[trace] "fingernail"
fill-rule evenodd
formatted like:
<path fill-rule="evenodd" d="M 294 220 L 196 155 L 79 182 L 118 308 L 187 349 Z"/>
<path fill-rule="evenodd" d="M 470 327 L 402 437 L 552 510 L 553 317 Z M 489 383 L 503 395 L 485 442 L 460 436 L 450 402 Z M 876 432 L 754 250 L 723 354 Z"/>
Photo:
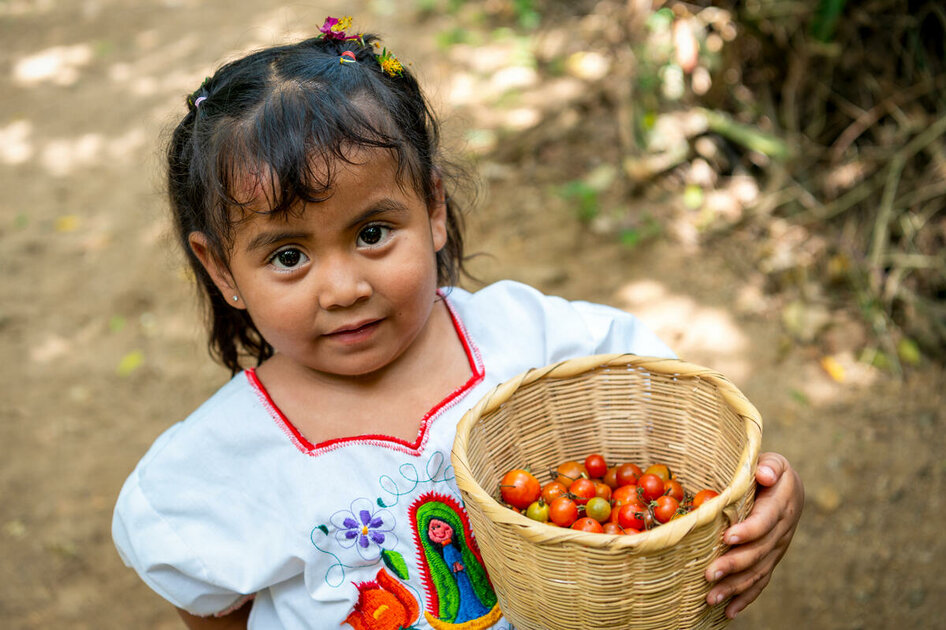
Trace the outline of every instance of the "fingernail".
<path fill-rule="evenodd" d="M 724 598 L 724 596 L 722 593 L 718 593 L 714 598 L 714 605 L 718 604 L 722 602 Z"/>
<path fill-rule="evenodd" d="M 718 570 L 714 573 L 713 577 L 713 581 L 717 581 L 722 578 L 724 574 L 722 570 Z M 717 601 L 721 596 L 717 595 Z"/>
<path fill-rule="evenodd" d="M 740 539 L 738 536 L 734 535 L 729 535 L 726 539 L 727 544 L 731 545 L 735 545 L 739 543 Z"/>
<path fill-rule="evenodd" d="M 759 472 L 767 475 L 771 477 L 775 477 L 775 474 L 774 470 L 767 466 L 762 466 L 760 467 L 759 468 Z"/>

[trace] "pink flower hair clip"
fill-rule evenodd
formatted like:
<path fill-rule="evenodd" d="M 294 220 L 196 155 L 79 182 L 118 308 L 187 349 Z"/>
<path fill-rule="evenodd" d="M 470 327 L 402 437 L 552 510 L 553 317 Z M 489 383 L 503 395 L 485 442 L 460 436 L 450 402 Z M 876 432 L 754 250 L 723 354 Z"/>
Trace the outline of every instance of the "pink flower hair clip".
<path fill-rule="evenodd" d="M 319 29 L 321 33 L 320 37 L 329 40 L 337 40 L 341 41 L 356 40 L 361 40 L 362 34 L 352 35 L 347 35 L 346 30 L 350 28 L 352 23 L 352 18 L 348 16 L 337 18 L 329 16 L 325 18 L 323 25 Z"/>

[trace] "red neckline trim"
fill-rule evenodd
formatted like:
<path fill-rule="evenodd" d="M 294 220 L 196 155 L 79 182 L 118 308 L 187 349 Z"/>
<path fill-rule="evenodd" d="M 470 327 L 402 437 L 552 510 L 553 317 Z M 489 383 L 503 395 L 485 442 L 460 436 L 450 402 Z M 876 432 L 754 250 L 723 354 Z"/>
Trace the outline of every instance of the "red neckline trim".
<path fill-rule="evenodd" d="M 254 368 L 249 368 L 244 371 L 250 384 L 254 388 L 268 412 L 297 448 L 308 455 L 316 456 L 351 444 L 370 444 L 417 456 L 421 454 L 429 436 L 429 429 L 435 419 L 443 412 L 452 406 L 483 380 L 485 373 L 478 348 L 473 343 L 465 327 L 447 298 L 439 289 L 438 293 L 444 301 L 457 335 L 464 349 L 472 374 L 470 378 L 426 413 L 421 420 L 417 438 L 412 442 L 399 438 L 382 434 L 369 434 L 331 439 L 317 444 L 312 444 L 282 412 L 272 399 L 265 387 L 259 379 Z"/>

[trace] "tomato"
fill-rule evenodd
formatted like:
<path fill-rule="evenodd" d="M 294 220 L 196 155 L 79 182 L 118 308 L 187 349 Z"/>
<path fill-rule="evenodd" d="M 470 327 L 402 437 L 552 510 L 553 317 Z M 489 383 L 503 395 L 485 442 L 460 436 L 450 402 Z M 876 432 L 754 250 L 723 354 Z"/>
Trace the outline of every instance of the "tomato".
<path fill-rule="evenodd" d="M 577 520 L 571 525 L 571 529 L 588 532 L 597 533 L 603 533 L 603 528 L 600 523 L 592 518 L 584 517 Z"/>
<path fill-rule="evenodd" d="M 520 469 L 515 469 L 506 473 L 500 483 L 500 489 L 503 501 L 519 509 L 524 509 L 539 498 L 541 494 L 541 486 L 536 478 L 526 470 Z"/>
<path fill-rule="evenodd" d="M 584 465 L 588 474 L 592 478 L 602 478 L 607 472 L 608 468 L 604 457 L 599 454 L 591 454 L 584 460 Z"/>
<path fill-rule="evenodd" d="M 618 524 L 610 521 L 602 524 L 603 533 L 610 534 L 624 534 L 625 530 Z"/>
<path fill-rule="evenodd" d="M 664 494 L 672 497 L 680 503 L 684 501 L 684 491 L 682 486 L 676 479 L 671 479 L 664 482 Z"/>
<path fill-rule="evenodd" d="M 585 507 L 585 515 L 601 523 L 607 521 L 611 513 L 611 505 L 606 499 L 599 497 L 592 497 L 587 503 Z"/>
<path fill-rule="evenodd" d="M 584 465 L 576 461 L 568 461 L 559 465 L 553 472 L 555 476 L 555 480 L 561 483 L 567 487 L 576 480 L 583 477 L 587 478 L 588 475 Z"/>
<path fill-rule="evenodd" d="M 554 500 L 549 506 L 550 510 L 549 517 L 552 522 L 562 527 L 570 527 L 578 518 L 579 513 L 578 506 L 572 499 L 566 496 L 562 496 Z"/>
<path fill-rule="evenodd" d="M 644 514 L 648 511 L 638 504 L 629 503 L 620 507 L 618 514 L 618 524 L 626 530 L 629 528 L 640 530 L 644 529 Z"/>
<path fill-rule="evenodd" d="M 719 495 L 716 491 L 709 489 L 704 489 L 697 493 L 694 497 L 692 501 L 692 507 L 696 508 L 703 504 L 705 501 L 717 496 Z"/>
<path fill-rule="evenodd" d="M 665 482 L 673 478 L 673 476 L 668 466 L 661 464 L 653 464 L 644 471 L 644 474 L 652 474 L 658 476 Z"/>
<path fill-rule="evenodd" d="M 617 466 L 609 468 L 603 478 L 603 482 L 613 489 L 617 488 L 618 484 L 616 478 Z"/>
<path fill-rule="evenodd" d="M 659 477 L 653 474 L 644 474 L 638 481 L 638 486 L 642 499 L 648 503 L 655 500 L 664 494 L 664 481 Z"/>
<path fill-rule="evenodd" d="M 583 505 L 587 503 L 589 499 L 596 496 L 596 490 L 594 482 L 587 478 L 582 477 L 576 480 L 569 486 L 568 491 L 571 496 L 579 505 Z"/>
<path fill-rule="evenodd" d="M 600 481 L 595 481 L 594 483 L 596 491 L 596 496 L 609 500 L 612 495 L 612 489 L 606 484 Z"/>
<path fill-rule="evenodd" d="M 638 480 L 642 473 L 640 468 L 636 465 L 632 463 L 626 463 L 619 465 L 616 471 L 616 481 L 618 486 L 638 484 Z"/>
<path fill-rule="evenodd" d="M 679 502 L 673 497 L 668 495 L 664 495 L 656 499 L 654 510 L 654 518 L 661 523 L 666 523 L 671 520 L 679 508 Z"/>
<path fill-rule="evenodd" d="M 544 500 L 540 499 L 530 504 L 525 513 L 525 516 L 533 520 L 544 523 L 548 522 L 550 509 L 548 504 Z"/>
<path fill-rule="evenodd" d="M 556 481 L 551 481 L 542 487 L 541 497 L 545 502 L 550 504 L 554 499 L 564 495 L 568 492 L 567 486 Z"/>
<path fill-rule="evenodd" d="M 617 505 L 622 505 L 630 501 L 638 501 L 637 487 L 632 485 L 622 486 L 613 491 L 611 497 L 612 501 Z"/>

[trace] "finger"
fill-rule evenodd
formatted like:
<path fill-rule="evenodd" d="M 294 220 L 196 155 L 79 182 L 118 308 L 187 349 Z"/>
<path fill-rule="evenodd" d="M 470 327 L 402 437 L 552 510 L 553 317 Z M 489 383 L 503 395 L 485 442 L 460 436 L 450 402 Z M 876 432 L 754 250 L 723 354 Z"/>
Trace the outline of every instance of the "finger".
<path fill-rule="evenodd" d="M 771 572 L 764 575 L 746 590 L 732 599 L 726 607 L 726 615 L 731 619 L 733 618 L 755 600 L 768 584 L 771 578 Z"/>
<path fill-rule="evenodd" d="M 756 470 L 756 480 L 764 486 L 771 486 L 777 483 L 789 466 L 787 459 L 783 456 L 777 453 L 771 452 L 761 453 L 759 457 Z"/>
<path fill-rule="evenodd" d="M 728 597 L 737 596 L 747 591 L 760 581 L 765 580 L 772 573 L 780 555 L 779 551 L 773 550 L 767 554 L 757 562 L 750 565 L 751 569 L 735 572 L 715 584 L 707 594 L 707 602 L 711 604 L 718 603 Z"/>
<path fill-rule="evenodd" d="M 759 492 L 752 510 L 746 519 L 729 527 L 724 533 L 724 542 L 729 545 L 744 544 L 758 539 L 776 527 L 783 514 L 781 509 L 782 503 L 776 493 L 767 488 L 763 488 Z"/>
<path fill-rule="evenodd" d="M 784 553 L 784 549 L 788 544 L 783 531 L 779 529 L 774 529 L 757 541 L 735 547 L 716 560 L 707 568 L 706 575 L 708 581 L 719 582 L 723 577 L 736 575 L 755 567 L 762 567 L 764 562 L 774 552 L 779 559 Z"/>

